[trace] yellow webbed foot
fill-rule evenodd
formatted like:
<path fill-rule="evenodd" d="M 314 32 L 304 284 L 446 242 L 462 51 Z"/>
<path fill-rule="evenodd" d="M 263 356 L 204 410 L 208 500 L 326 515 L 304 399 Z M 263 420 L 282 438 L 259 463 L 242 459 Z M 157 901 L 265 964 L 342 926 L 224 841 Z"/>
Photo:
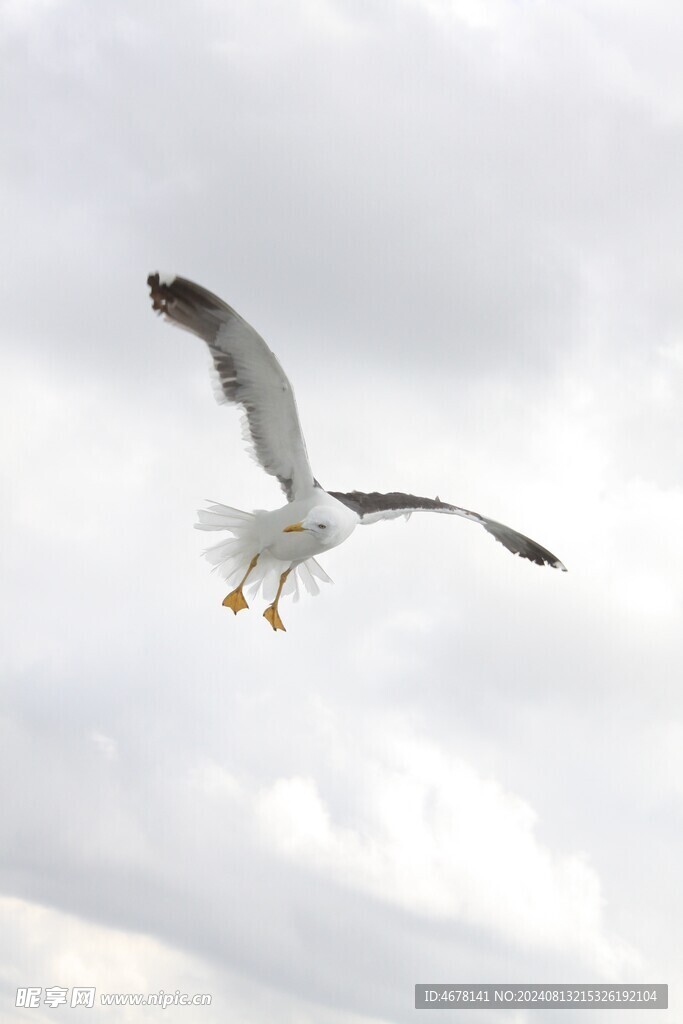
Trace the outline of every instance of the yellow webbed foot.
<path fill-rule="evenodd" d="M 285 627 L 279 615 L 278 609 L 274 604 L 266 608 L 263 615 L 275 631 L 279 630 L 286 631 Z"/>
<path fill-rule="evenodd" d="M 222 605 L 231 609 L 236 615 L 238 611 L 249 608 L 240 586 L 224 598 Z"/>

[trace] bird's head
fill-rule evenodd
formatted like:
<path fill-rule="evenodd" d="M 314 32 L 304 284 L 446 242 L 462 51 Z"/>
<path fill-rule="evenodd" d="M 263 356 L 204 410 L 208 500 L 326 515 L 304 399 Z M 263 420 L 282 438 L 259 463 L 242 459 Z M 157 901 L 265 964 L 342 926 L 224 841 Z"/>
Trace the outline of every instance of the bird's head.
<path fill-rule="evenodd" d="M 300 532 L 308 532 L 313 534 L 319 539 L 321 543 L 326 545 L 335 543 L 342 525 L 340 517 L 336 510 L 325 507 L 315 507 L 300 522 L 294 523 L 284 528 L 283 532 L 287 533 Z"/>

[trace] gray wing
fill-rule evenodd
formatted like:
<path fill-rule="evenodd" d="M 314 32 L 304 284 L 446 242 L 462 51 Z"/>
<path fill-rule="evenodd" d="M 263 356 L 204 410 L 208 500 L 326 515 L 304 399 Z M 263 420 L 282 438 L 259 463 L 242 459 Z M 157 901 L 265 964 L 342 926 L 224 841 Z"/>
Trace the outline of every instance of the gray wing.
<path fill-rule="evenodd" d="M 203 288 L 186 279 L 153 273 L 148 278 L 153 307 L 170 322 L 197 335 L 205 341 L 212 356 L 219 383 L 219 400 L 242 405 L 246 415 L 247 439 L 257 460 L 266 472 L 278 479 L 289 501 L 309 493 L 314 484 L 292 388 L 278 361 L 260 335 L 227 304 Z"/>
<path fill-rule="evenodd" d="M 358 514 L 362 525 L 370 524 L 383 519 L 393 519 L 402 515 L 409 517 L 412 512 L 424 510 L 464 517 L 481 525 L 511 552 L 540 565 L 548 565 L 566 572 L 566 568 L 556 556 L 534 541 L 502 524 L 484 517 L 478 514 L 442 501 L 438 498 L 432 499 L 396 492 L 383 494 L 378 492 L 368 493 L 356 491 L 345 493 L 329 491 L 331 495 Z"/>

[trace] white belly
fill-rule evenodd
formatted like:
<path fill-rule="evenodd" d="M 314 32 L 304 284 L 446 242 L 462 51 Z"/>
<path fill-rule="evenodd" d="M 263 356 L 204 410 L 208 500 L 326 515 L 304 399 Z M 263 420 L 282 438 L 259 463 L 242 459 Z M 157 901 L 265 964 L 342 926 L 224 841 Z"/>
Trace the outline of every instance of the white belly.
<path fill-rule="evenodd" d="M 318 538 L 307 532 L 284 533 L 280 532 L 278 536 L 270 542 L 265 550 L 278 559 L 287 562 L 301 561 L 319 554 L 325 550 L 336 545 L 332 544 L 325 545 L 321 544 Z"/>
<path fill-rule="evenodd" d="M 359 520 L 357 515 L 323 491 L 318 489 L 313 499 L 295 501 L 277 510 L 256 512 L 257 526 L 262 546 L 261 550 L 286 563 L 300 562 L 320 554 L 344 542 L 352 533 Z M 314 505 L 334 508 L 339 520 L 335 529 L 326 535 L 304 531 L 284 532 L 286 528 L 304 520 Z"/>

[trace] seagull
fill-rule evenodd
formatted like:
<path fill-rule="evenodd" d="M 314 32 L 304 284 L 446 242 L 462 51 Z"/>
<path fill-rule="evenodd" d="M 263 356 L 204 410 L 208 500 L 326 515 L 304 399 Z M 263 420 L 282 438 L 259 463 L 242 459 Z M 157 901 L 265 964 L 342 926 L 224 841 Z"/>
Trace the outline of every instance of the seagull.
<path fill-rule="evenodd" d="M 508 550 L 535 563 L 567 571 L 558 558 L 536 542 L 502 524 L 436 498 L 427 498 L 399 492 L 386 493 L 353 491 L 346 493 L 326 490 L 316 481 L 310 466 L 292 387 L 278 360 L 260 335 L 224 301 L 190 280 L 177 276 L 152 273 L 147 277 L 153 308 L 172 324 L 194 333 L 206 343 L 213 361 L 217 400 L 241 406 L 244 412 L 243 435 L 252 454 L 264 470 L 279 481 L 288 503 L 275 510 L 247 512 L 216 503 L 198 512 L 197 529 L 227 532 L 230 536 L 204 551 L 207 558 L 233 588 L 222 603 L 236 614 L 249 606 L 243 592 L 246 586 L 251 599 L 262 586 L 265 599 L 271 601 L 262 614 L 275 631 L 286 631 L 278 609 L 281 598 L 291 593 L 297 601 L 300 582 L 311 595 L 319 593 L 318 581 L 332 582 L 314 557 L 347 541 L 356 527 L 425 511 L 459 516 L 479 524 Z"/>

